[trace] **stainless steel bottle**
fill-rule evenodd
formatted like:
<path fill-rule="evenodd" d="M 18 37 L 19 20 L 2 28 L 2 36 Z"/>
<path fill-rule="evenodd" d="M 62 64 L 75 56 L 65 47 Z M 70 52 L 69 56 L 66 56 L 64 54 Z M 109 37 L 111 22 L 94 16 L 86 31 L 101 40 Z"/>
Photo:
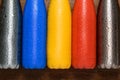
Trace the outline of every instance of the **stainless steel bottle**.
<path fill-rule="evenodd" d="M 119 53 L 120 55 L 118 48 L 119 50 L 118 40 L 119 42 L 118 38 L 119 40 L 119 32 L 118 34 L 119 30 L 118 32 L 119 28 L 119 9 L 118 0 L 100 0 L 100 2 L 98 10 L 98 64 L 100 68 L 108 68 L 106 69 L 115 68 L 119 68 Z"/>
<path fill-rule="evenodd" d="M 5 69 L 9 68 L 14 69 L 19 68 L 21 48 L 21 29 L 22 23 L 21 25 L 22 20 L 21 22 L 22 18 L 21 20 L 22 12 L 20 7 L 20 3 L 19 0 L 2 0 L 2 7 L 0 11 L 0 68 L 4 68 Z"/>

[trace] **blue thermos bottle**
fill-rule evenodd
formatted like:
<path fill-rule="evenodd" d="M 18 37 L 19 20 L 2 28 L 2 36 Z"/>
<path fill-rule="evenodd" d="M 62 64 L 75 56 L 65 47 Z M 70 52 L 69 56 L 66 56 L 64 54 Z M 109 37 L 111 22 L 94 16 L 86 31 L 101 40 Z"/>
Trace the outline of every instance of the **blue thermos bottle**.
<path fill-rule="evenodd" d="M 46 12 L 46 8 L 44 0 L 26 0 L 26 2 L 23 15 L 23 44 L 22 49 L 23 47 L 22 51 L 23 49 L 22 61 L 23 67 L 27 69 L 44 69 L 46 66 L 46 20 L 47 16 Z"/>

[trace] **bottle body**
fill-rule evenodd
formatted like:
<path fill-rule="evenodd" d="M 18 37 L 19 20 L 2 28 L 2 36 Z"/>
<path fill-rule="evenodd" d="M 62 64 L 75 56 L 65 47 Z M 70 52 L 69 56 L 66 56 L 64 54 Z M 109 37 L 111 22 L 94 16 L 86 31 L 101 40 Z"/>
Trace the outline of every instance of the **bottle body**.
<path fill-rule="evenodd" d="M 2 6 L 0 20 L 0 46 L 1 47 L 0 50 L 0 68 L 4 68 L 6 69 L 8 68 L 15 69 L 19 68 L 20 61 L 21 47 L 21 36 L 22 20 L 22 12 L 20 6 L 19 0 L 3 0 L 2 2 Z"/>
<path fill-rule="evenodd" d="M 47 64 L 49 68 L 54 69 L 68 69 L 71 65 L 71 14 L 69 2 L 68 0 L 51 0 L 50 5 L 48 11 L 48 32 L 47 36 L 48 34 L 47 47 L 47 60 L 48 64 Z"/>
<path fill-rule="evenodd" d="M 91 69 L 95 68 L 96 64 L 96 14 L 94 6 L 94 4 L 93 0 L 76 0 L 75 3 L 73 10 L 72 21 L 72 65 L 74 68 L 81 69 Z"/>
<path fill-rule="evenodd" d="M 108 68 L 106 69 L 113 68 L 118 68 L 119 64 L 119 60 L 118 45 L 118 36 L 119 20 L 119 10 L 118 1 L 116 0 L 115 1 L 111 0 L 101 0 L 99 5 L 98 18 L 98 57 L 99 55 L 98 63 L 100 68 Z"/>
<path fill-rule="evenodd" d="M 46 9 L 45 5 L 44 0 L 27 0 L 26 3 L 24 11 L 23 27 L 23 56 L 22 61 L 23 59 L 23 64 L 24 68 L 36 69 L 40 69 L 41 67 L 41 69 L 45 68 L 46 64 Z"/>

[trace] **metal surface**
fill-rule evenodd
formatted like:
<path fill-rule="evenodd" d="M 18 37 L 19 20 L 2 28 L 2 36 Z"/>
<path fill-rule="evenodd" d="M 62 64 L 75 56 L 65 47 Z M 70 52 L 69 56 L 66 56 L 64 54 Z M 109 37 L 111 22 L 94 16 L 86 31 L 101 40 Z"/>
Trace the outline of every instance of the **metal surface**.
<path fill-rule="evenodd" d="M 14 69 L 19 67 L 19 63 L 21 47 L 21 12 L 19 0 L 3 0 L 2 3 L 2 7 L 0 13 L 0 68 L 6 68 L 4 69 L 9 68 Z"/>
<path fill-rule="evenodd" d="M 98 57 L 99 58 L 98 61 L 99 67 L 104 68 L 108 68 L 106 69 L 113 68 L 118 68 L 119 66 L 119 55 L 120 53 L 118 51 L 118 43 L 119 39 L 118 41 L 119 34 L 118 36 L 119 20 L 119 10 L 118 1 L 116 0 L 101 0 L 100 3 L 98 10 L 98 54 L 99 52 Z"/>

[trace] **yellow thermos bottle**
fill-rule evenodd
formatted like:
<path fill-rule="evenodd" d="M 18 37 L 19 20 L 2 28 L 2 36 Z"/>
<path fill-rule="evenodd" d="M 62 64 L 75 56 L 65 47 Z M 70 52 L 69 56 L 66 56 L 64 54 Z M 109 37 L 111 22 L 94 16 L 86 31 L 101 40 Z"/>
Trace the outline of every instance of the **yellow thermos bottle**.
<path fill-rule="evenodd" d="M 47 42 L 47 62 L 48 62 L 47 64 L 50 69 L 66 69 L 70 68 L 71 64 L 71 11 L 70 7 L 69 0 L 51 0 L 50 3 L 48 11 L 48 30 L 47 37 L 48 35 Z"/>

